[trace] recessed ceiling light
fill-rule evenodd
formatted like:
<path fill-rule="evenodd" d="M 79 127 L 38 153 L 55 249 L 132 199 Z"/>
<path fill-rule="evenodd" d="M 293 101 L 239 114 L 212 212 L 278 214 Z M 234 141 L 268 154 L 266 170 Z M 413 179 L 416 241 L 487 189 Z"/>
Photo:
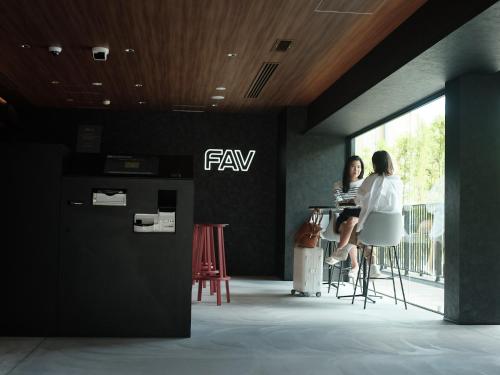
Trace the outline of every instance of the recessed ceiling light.
<path fill-rule="evenodd" d="M 92 82 L 92 85 L 95 86 L 102 86 L 103 85 L 102 82 Z"/>
<path fill-rule="evenodd" d="M 106 106 L 111 104 L 111 103 L 110 99 L 104 99 L 102 102 L 103 105 L 107 105 Z"/>
<path fill-rule="evenodd" d="M 66 101 L 69 102 L 74 102 L 74 99 L 72 98 L 67 98 Z"/>
<path fill-rule="evenodd" d="M 226 88 L 222 86 L 218 86 L 220 87 L 216 87 L 217 92 L 218 91 L 222 91 L 226 90 Z"/>
<path fill-rule="evenodd" d="M 51 83 L 52 84 L 56 85 L 60 83 L 60 82 L 56 80 L 52 80 Z"/>
<path fill-rule="evenodd" d="M 137 83 L 133 85 L 136 87 L 140 87 L 144 86 L 140 83 Z"/>
<path fill-rule="evenodd" d="M 211 99 L 216 100 L 223 100 L 224 98 L 224 96 L 216 95 L 214 96 L 212 96 Z"/>
<path fill-rule="evenodd" d="M 145 101 L 139 101 L 138 104 L 142 105 L 148 103 Z"/>
<path fill-rule="evenodd" d="M 230 57 L 235 57 L 239 54 L 235 53 L 228 53 L 227 56 Z"/>
<path fill-rule="evenodd" d="M 125 51 L 124 52 L 131 54 L 135 53 L 135 50 L 131 48 L 127 48 L 123 50 Z"/>
<path fill-rule="evenodd" d="M 31 48 L 31 45 L 27 44 L 21 44 L 20 47 L 23 48 L 27 48 L 25 49 L 30 48 Z"/>

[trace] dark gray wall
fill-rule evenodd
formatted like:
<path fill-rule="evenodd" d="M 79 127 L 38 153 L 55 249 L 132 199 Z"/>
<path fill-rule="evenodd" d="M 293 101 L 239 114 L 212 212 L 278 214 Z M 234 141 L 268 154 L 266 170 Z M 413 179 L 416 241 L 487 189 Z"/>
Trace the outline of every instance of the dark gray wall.
<path fill-rule="evenodd" d="M 285 223 L 285 253 L 284 276 L 285 280 L 291 280 L 293 275 L 293 239 L 296 231 L 311 212 L 307 209 L 311 205 L 333 205 L 333 198 L 332 189 L 334 182 L 341 178 L 345 157 L 345 142 L 343 137 L 306 135 L 302 133 L 307 127 L 307 113 L 305 108 L 288 108 L 286 112 L 287 129 L 286 142 L 286 200 Z"/>
<path fill-rule="evenodd" d="M 77 129 L 80 124 L 99 125 L 103 127 L 101 152 L 105 154 L 194 155 L 195 222 L 229 223 L 225 233 L 228 271 L 230 275 L 276 275 L 280 259 L 276 256 L 277 218 L 276 211 L 278 154 L 276 150 L 278 143 L 278 115 L 153 112 L 122 112 L 103 110 L 40 110 L 23 117 L 24 133 L 17 137 L 41 142 L 63 143 L 73 149 L 76 143 Z M 248 173 L 227 171 L 209 172 L 203 170 L 203 156 L 206 148 L 241 149 L 245 155 L 248 150 L 255 149 L 256 154 Z"/>
<path fill-rule="evenodd" d="M 22 114 L 22 133 L 16 134 L 15 139 L 41 142 L 64 143 L 74 150 L 78 126 L 82 124 L 99 125 L 103 127 L 101 152 L 105 154 L 150 154 L 155 155 L 190 154 L 194 156 L 195 208 L 195 222 L 226 222 L 230 224 L 226 231 L 226 240 L 228 269 L 231 275 L 275 275 L 287 279 L 292 278 L 293 237 L 297 228 L 306 218 L 309 204 L 332 204 L 331 188 L 335 180 L 340 179 L 345 155 L 345 146 L 343 138 L 305 135 L 301 134 L 306 128 L 306 108 L 289 108 L 280 115 L 189 114 L 158 112 L 120 112 L 92 110 L 40 110 Z M 241 174 L 231 172 L 217 173 L 204 171 L 202 165 L 204 150 L 209 147 L 251 149 L 256 149 L 257 153 L 249 173 Z"/>
<path fill-rule="evenodd" d="M 495 74 L 477 74 L 465 75 L 448 82 L 446 86 L 446 193 L 445 213 L 446 217 L 445 230 L 446 251 L 445 258 L 445 318 L 458 323 L 471 324 L 500 324 L 500 294 L 497 289 L 500 284 L 500 264 L 497 228 L 500 223 L 500 165 L 498 161 L 498 153 L 500 149 L 500 73 Z"/>

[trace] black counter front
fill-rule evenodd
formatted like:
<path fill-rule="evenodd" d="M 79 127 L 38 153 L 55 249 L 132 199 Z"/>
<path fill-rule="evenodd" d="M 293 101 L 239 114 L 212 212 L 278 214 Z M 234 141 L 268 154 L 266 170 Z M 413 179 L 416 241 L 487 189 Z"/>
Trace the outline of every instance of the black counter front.
<path fill-rule="evenodd" d="M 177 337 L 190 337 L 191 311 L 191 256 L 193 217 L 193 184 L 191 180 L 182 180 L 149 178 L 69 176 L 63 178 L 61 206 L 59 317 L 58 333 L 63 336 Z M 175 213 L 175 232 L 134 232 L 134 214 L 157 214 L 159 191 L 175 191 L 177 198 Z M 97 189 L 101 191 L 108 189 L 124 191 L 126 195 L 126 205 L 95 205 L 92 192 Z"/>

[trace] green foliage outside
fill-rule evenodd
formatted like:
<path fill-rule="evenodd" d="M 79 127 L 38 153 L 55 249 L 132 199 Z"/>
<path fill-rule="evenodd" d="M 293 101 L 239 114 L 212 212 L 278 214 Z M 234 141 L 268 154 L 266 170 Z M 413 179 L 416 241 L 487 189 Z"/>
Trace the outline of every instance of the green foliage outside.
<path fill-rule="evenodd" d="M 445 137 L 444 116 L 439 116 L 431 123 L 419 122 L 414 132 L 400 135 L 390 146 L 384 138 L 377 139 L 375 149 L 366 146 L 355 152 L 365 161 L 366 176 L 372 172 L 371 157 L 375 150 L 387 150 L 395 162 L 396 172 L 401 178 L 404 184 L 404 204 L 409 205 L 430 203 L 436 199 L 430 196 L 431 189 L 438 184 L 440 179 L 444 174 L 444 147 Z M 374 136 L 367 133 L 366 136 Z"/>

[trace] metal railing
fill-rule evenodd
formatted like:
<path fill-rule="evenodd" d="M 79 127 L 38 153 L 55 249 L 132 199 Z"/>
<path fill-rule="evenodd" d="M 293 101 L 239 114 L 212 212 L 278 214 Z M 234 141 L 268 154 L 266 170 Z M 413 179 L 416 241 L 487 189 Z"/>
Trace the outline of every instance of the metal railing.
<path fill-rule="evenodd" d="M 405 236 L 401 242 L 397 247 L 397 252 L 401 268 L 405 274 L 429 279 L 430 278 L 438 282 L 442 280 L 443 276 L 444 258 L 444 235 L 437 238 L 431 238 L 429 234 L 432 225 L 433 215 L 427 211 L 425 203 L 417 205 L 405 206 L 403 211 L 404 219 Z M 379 248 L 379 262 L 382 268 L 389 268 L 390 264 L 387 250 L 381 251 Z"/>

